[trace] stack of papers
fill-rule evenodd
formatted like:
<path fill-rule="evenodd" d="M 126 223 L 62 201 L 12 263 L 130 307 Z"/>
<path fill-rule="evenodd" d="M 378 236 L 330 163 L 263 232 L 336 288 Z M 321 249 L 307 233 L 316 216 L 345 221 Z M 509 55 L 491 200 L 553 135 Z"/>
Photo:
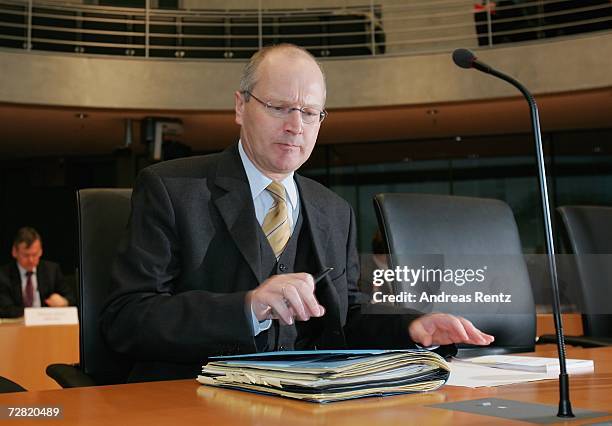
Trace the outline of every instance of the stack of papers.
<path fill-rule="evenodd" d="M 453 359 L 451 363 L 451 375 L 446 384 L 452 386 L 461 386 L 473 388 L 497 386 L 552 379 L 557 379 L 559 372 L 559 362 L 557 358 L 552 358 L 510 355 L 492 355 L 466 359 Z M 570 374 L 587 373 L 594 371 L 593 360 L 567 359 L 567 369 Z"/>
<path fill-rule="evenodd" d="M 491 355 L 472 358 L 461 360 L 464 362 L 490 367 L 512 370 L 524 371 L 549 374 L 554 373 L 558 374 L 560 370 L 558 358 L 537 357 L 504 355 Z M 566 365 L 568 373 L 586 372 L 593 371 L 594 365 L 593 360 L 570 359 L 566 359 Z"/>
<path fill-rule="evenodd" d="M 297 351 L 275 352 L 210 358 L 210 362 L 203 367 L 202 373 L 197 380 L 202 384 L 274 395 L 320 403 L 372 396 L 381 396 L 435 390 L 445 383 L 450 373 L 450 368 L 443 358 L 432 352 L 424 350 L 358 350 L 354 351 L 331 350 L 327 351 Z"/>

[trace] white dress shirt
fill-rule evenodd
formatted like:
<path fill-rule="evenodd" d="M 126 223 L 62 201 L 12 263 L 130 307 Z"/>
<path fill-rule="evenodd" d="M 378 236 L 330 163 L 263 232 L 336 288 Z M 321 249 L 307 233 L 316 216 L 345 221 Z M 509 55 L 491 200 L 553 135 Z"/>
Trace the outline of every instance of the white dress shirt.
<path fill-rule="evenodd" d="M 252 162 L 248 157 L 242 146 L 242 142 L 240 140 L 238 147 L 240 157 L 246 173 L 250 188 L 257 220 L 260 225 L 262 225 L 266 216 L 274 201 L 273 196 L 265 189 L 273 180 L 263 174 Z M 286 193 L 288 211 L 291 212 L 288 216 L 292 233 L 299 217 L 299 195 L 294 178 L 294 173 L 292 172 L 284 179 L 280 183 L 284 186 Z M 258 321 L 251 305 L 251 314 L 253 329 L 253 335 L 256 336 L 260 333 L 270 328 L 272 324 L 271 320 Z"/>

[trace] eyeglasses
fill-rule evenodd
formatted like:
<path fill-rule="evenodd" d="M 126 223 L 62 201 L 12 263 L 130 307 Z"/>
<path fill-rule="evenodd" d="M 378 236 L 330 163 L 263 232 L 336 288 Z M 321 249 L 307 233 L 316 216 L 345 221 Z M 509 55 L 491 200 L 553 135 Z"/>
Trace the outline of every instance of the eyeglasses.
<path fill-rule="evenodd" d="M 271 116 L 283 119 L 289 117 L 290 113 L 294 111 L 300 111 L 301 119 L 304 124 L 313 124 L 316 122 L 322 122 L 328 114 L 325 110 L 320 110 L 316 108 L 308 107 L 292 107 L 280 104 L 275 104 L 271 102 L 264 102 L 258 98 L 249 91 L 242 91 L 243 95 L 248 95 L 244 98 L 248 101 L 248 96 L 251 97 L 264 106 L 266 110 Z"/>

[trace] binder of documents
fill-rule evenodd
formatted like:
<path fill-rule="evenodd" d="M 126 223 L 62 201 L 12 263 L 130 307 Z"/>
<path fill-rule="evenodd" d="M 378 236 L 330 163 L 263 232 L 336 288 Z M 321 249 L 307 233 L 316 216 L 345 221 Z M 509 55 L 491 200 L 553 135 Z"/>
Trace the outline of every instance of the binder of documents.
<path fill-rule="evenodd" d="M 450 373 L 450 367 L 438 354 L 425 350 L 416 349 L 412 350 L 338 350 L 316 351 L 285 351 L 210 358 L 197 379 L 202 384 L 293 398 L 306 401 L 323 403 L 372 396 L 382 396 L 436 390 L 445 383 Z"/>

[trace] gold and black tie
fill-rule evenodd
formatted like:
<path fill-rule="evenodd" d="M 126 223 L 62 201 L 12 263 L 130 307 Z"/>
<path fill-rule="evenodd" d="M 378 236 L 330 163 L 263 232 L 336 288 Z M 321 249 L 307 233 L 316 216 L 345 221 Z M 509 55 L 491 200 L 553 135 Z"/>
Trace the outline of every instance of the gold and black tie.
<path fill-rule="evenodd" d="M 274 181 L 267 186 L 266 190 L 270 192 L 274 200 L 273 204 L 264 219 L 262 226 L 263 231 L 271 246 L 277 259 L 280 257 L 291 235 L 291 230 L 288 218 L 288 211 L 285 188 L 282 184 Z"/>

